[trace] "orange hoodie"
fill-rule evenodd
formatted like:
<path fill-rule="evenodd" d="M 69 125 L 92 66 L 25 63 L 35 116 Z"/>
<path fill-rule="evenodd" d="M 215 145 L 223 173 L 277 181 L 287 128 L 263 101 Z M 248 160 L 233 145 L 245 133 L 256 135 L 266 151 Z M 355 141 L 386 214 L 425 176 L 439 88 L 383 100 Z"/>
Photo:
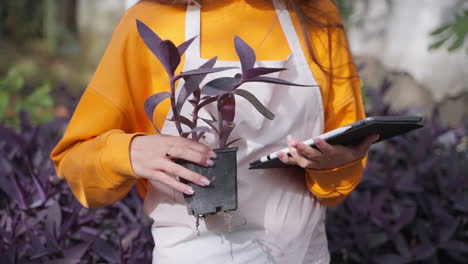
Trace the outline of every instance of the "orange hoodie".
<path fill-rule="evenodd" d="M 133 172 L 129 156 L 129 148 L 132 138 L 137 135 L 155 133 L 144 112 L 143 104 L 147 97 L 160 91 L 169 91 L 168 78 L 162 66 L 139 37 L 136 26 L 136 19 L 141 20 L 164 39 L 171 39 L 176 45 L 184 42 L 185 8 L 161 4 L 148 0 L 142 0 L 123 16 L 101 61 L 94 76 L 86 89 L 63 137 L 51 154 L 58 176 L 67 180 L 73 193 L 85 207 L 95 208 L 108 205 L 124 197 L 135 183 L 143 198 L 146 191 L 146 182 Z M 286 58 L 290 52 L 287 42 L 283 34 L 271 2 L 267 0 L 205 0 L 202 11 L 201 56 L 206 59 L 218 55 L 220 60 L 237 60 L 232 37 L 238 35 L 253 47 L 259 60 L 280 60 Z M 351 123 L 364 117 L 359 80 L 356 76 L 356 70 L 351 58 L 343 28 L 311 28 L 310 38 L 316 57 L 323 66 L 332 68 L 328 75 L 309 57 L 309 64 L 320 87 L 323 101 L 326 131 Z M 344 199 L 360 181 L 365 161 L 359 160 L 343 167 L 325 171 L 309 170 L 305 172 L 306 182 L 311 192 L 325 205 L 333 205 Z M 313 10 L 339 24 L 338 12 L 331 0 L 313 1 Z M 155 110 L 154 120 L 158 128 L 162 127 L 170 106 L 167 100 Z M 297 32 L 301 32 L 297 17 L 292 14 Z M 307 53 L 306 44 L 302 40 L 303 50 Z M 318 15 L 317 20 L 324 19 Z"/>

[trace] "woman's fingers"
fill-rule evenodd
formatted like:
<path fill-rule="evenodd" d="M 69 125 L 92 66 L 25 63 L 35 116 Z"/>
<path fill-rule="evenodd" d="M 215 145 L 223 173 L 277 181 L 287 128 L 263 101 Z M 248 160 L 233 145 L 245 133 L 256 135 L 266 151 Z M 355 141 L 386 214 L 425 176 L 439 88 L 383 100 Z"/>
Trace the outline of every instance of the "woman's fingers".
<path fill-rule="evenodd" d="M 206 151 L 202 152 L 196 151 L 191 148 L 176 146 L 170 146 L 166 152 L 166 155 L 171 158 L 183 159 L 184 160 L 199 164 L 199 165 L 207 167 L 211 166 L 215 163 L 211 159 L 216 157 L 216 154 L 209 152 L 211 151 Z"/>
<path fill-rule="evenodd" d="M 290 164 L 297 165 L 297 164 L 292 157 L 288 156 L 286 153 L 282 152 L 278 152 L 277 155 L 280 160 L 284 163 L 286 164 Z"/>
<path fill-rule="evenodd" d="M 369 149 L 372 144 L 378 140 L 380 136 L 377 134 L 373 134 L 367 137 L 355 147 L 355 150 L 360 157 L 361 157 L 365 156 Z"/>
<path fill-rule="evenodd" d="M 297 146 L 301 143 L 289 136 L 288 137 L 288 148 L 289 146 L 290 153 L 296 164 L 303 168 L 307 168 L 307 167 L 311 166 L 312 161 L 303 155 L 298 151 Z"/>
<path fill-rule="evenodd" d="M 177 177 L 183 178 L 198 185 L 203 186 L 207 186 L 211 183 L 208 179 L 201 175 L 183 167 L 183 166 L 177 164 L 169 160 L 161 160 L 158 165 L 159 169 L 166 173 L 170 175 L 179 176 Z"/>
<path fill-rule="evenodd" d="M 158 171 L 154 170 L 146 177 L 150 180 L 161 182 L 178 191 L 184 193 L 188 195 L 192 195 L 195 193 L 194 192 L 193 188 L 179 181 L 174 177 L 167 174 L 161 171 Z"/>
<path fill-rule="evenodd" d="M 197 152 L 207 154 L 216 155 L 209 147 L 205 145 L 190 139 L 182 137 L 170 136 L 165 135 L 164 137 L 167 137 L 169 141 L 170 140 L 171 140 L 172 146 L 184 149 L 190 149 Z"/>
<path fill-rule="evenodd" d="M 314 138 L 314 142 L 318 149 L 320 153 L 326 156 L 329 155 L 333 155 L 336 151 L 335 152 L 336 147 L 327 143 L 326 141 L 321 138 L 317 138 Z"/>
<path fill-rule="evenodd" d="M 331 145 L 321 138 L 314 138 L 314 142 L 317 148 L 316 149 L 306 145 L 288 136 L 288 145 L 291 157 L 283 153 L 278 153 L 278 156 L 282 162 L 290 164 L 296 164 L 304 168 L 319 169 L 326 169 L 337 168 L 364 157 L 367 153 L 371 144 L 377 140 L 378 140 L 379 136 L 375 134 L 367 137 L 356 146 Z"/>
<path fill-rule="evenodd" d="M 302 143 L 298 143 L 296 148 L 302 155 L 311 160 L 319 161 L 317 160 L 319 160 L 322 153 L 318 150 L 307 145 L 301 142 Z"/>

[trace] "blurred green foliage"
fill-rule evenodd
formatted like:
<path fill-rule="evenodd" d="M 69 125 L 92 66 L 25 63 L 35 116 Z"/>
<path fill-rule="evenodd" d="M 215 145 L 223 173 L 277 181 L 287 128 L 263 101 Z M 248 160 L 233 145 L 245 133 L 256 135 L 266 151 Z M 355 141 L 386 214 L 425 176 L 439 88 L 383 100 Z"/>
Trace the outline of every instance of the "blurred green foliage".
<path fill-rule="evenodd" d="M 447 50 L 451 52 L 463 47 L 465 40 L 468 35 L 468 10 L 464 10 L 461 14 L 456 15 L 452 22 L 445 24 L 434 30 L 431 34 L 437 40 L 429 46 L 429 50 L 439 49 L 447 43 Z M 468 51 L 468 45 L 467 47 L 467 53 Z"/>
<path fill-rule="evenodd" d="M 9 37 L 7 38 L 16 42 L 41 36 L 42 32 L 43 8 L 41 0 L 2 0 L 0 3 L 0 34 Z"/>
<path fill-rule="evenodd" d="M 20 125 L 20 113 L 25 112 L 30 118 L 33 124 L 37 125 L 43 122 L 51 120 L 53 117 L 53 109 L 54 103 L 51 94 L 51 87 L 49 84 L 45 84 L 32 88 L 25 86 L 25 80 L 30 76 L 34 75 L 37 71 L 34 65 L 30 64 L 20 64 L 10 69 L 6 75 L 0 78 L 0 123 L 6 126 L 18 130 Z"/>
<path fill-rule="evenodd" d="M 60 45 L 67 41 L 70 36 L 76 36 L 76 12 L 77 0 L 0 0 L 0 40 L 4 38 L 18 45 L 26 45 L 30 44 L 31 40 L 38 40 L 43 41 L 47 52 L 52 55 L 56 54 Z"/>
<path fill-rule="evenodd" d="M 444 46 L 447 46 L 447 50 L 450 52 L 463 48 L 466 39 L 468 35 L 468 10 L 464 8 L 466 0 L 460 0 L 455 3 L 453 10 L 456 10 L 449 22 L 441 25 L 429 34 L 435 39 L 429 46 L 429 50 L 439 49 Z M 363 17 L 353 18 L 356 12 L 356 7 L 358 2 L 363 5 L 365 10 L 367 10 L 371 2 L 368 0 L 334 0 L 340 13 L 345 25 L 354 25 L 359 26 L 360 20 Z M 394 1 L 393 0 L 385 0 L 386 6 L 390 12 Z M 468 51 L 468 44 L 467 46 L 467 53 Z"/>

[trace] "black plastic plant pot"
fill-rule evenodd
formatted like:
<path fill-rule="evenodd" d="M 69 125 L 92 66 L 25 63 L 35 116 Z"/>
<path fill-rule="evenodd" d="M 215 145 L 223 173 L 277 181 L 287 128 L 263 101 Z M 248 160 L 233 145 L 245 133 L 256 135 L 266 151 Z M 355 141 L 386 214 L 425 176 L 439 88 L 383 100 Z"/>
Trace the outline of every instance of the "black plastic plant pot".
<path fill-rule="evenodd" d="M 203 167 L 193 163 L 185 161 L 178 162 L 184 167 L 200 174 L 204 176 L 211 181 L 210 186 L 200 186 L 182 179 L 181 181 L 191 186 L 195 191 L 194 195 L 183 195 L 187 204 L 188 214 L 196 216 L 204 216 L 222 211 L 231 211 L 237 209 L 237 147 L 228 148 L 214 149 L 214 150 L 218 157 L 214 161 L 214 166 L 210 167 Z"/>

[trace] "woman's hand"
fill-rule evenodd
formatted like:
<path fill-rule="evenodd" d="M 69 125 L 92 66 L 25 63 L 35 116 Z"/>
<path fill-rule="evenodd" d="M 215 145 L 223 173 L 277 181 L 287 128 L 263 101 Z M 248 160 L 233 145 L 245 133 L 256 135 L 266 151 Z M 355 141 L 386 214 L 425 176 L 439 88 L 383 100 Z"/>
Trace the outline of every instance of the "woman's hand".
<path fill-rule="evenodd" d="M 196 163 L 202 166 L 212 166 L 213 162 L 210 158 L 215 158 L 216 154 L 208 147 L 202 144 L 186 138 L 166 135 L 149 135 L 147 136 L 138 136 L 133 139 L 130 146 L 130 157 L 132 166 L 134 171 L 137 176 L 152 181 L 159 181 L 169 186 L 174 189 L 186 194 L 192 195 L 195 191 L 191 187 L 178 181 L 174 176 L 178 176 L 201 186 L 206 186 L 210 184 L 209 180 L 201 175 L 187 169 L 173 161 L 173 157 Z"/>
<path fill-rule="evenodd" d="M 325 140 L 318 138 L 313 139 L 318 149 L 313 148 L 298 141 L 289 136 L 288 137 L 288 145 L 291 156 L 289 156 L 282 152 L 278 152 L 278 156 L 281 161 L 285 163 L 298 165 L 303 168 L 323 170 L 338 168 L 352 162 L 363 158 L 367 153 L 371 144 L 380 138 L 375 134 L 367 137 L 360 143 L 354 146 L 332 145 L 328 144 Z"/>

